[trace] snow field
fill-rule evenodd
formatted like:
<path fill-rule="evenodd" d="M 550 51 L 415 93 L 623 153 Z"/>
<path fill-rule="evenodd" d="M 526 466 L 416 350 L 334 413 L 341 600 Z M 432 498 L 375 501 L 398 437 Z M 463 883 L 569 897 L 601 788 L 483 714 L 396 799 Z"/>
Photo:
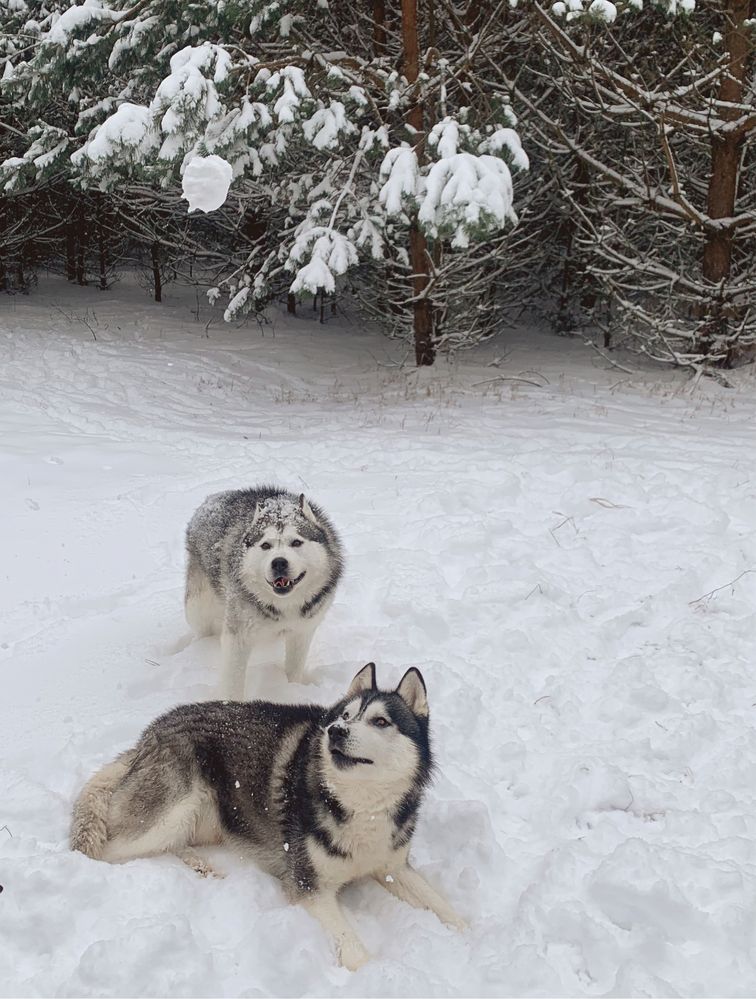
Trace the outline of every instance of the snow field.
<path fill-rule="evenodd" d="M 701 385 L 693 396 L 675 376 L 644 372 L 632 380 L 599 362 L 580 344 L 523 333 L 426 372 L 391 368 L 396 347 L 359 326 L 323 326 L 276 316 L 274 330 L 223 326 L 219 313 L 177 295 L 162 309 L 125 284 L 104 296 L 49 279 L 31 297 L 0 300 L 3 517 L 0 658 L 5 693 L 0 755 L 0 995 L 435 995 L 756 995 L 756 748 L 753 668 L 756 579 L 753 375 L 743 372 L 738 392 Z M 226 880 L 202 880 L 172 857 L 111 867 L 68 852 L 66 838 L 72 799 L 90 772 L 134 741 L 143 725 L 172 704 L 212 696 L 218 653 L 215 639 L 182 645 L 183 527 L 194 509 L 211 490 L 269 480 L 304 491 L 327 509 L 345 540 L 348 572 L 310 653 L 312 684 L 293 687 L 270 663 L 258 672 L 258 696 L 332 702 L 363 663 L 375 659 L 381 684 L 396 683 L 407 666 L 419 665 L 427 681 L 439 775 L 428 795 L 414 842 L 414 862 L 472 924 L 462 936 L 368 884 L 349 888 L 343 904 L 376 959 L 354 976 L 336 966 L 322 930 L 303 911 L 288 906 L 275 880 L 219 850 L 211 854 Z M 491 381 L 500 375 L 544 382 Z"/>

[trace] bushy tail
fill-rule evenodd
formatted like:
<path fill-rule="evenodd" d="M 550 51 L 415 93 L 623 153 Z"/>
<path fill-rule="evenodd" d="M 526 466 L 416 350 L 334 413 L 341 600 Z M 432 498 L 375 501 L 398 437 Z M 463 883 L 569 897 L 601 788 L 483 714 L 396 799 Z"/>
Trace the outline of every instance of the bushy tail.
<path fill-rule="evenodd" d="M 111 794 L 129 768 L 135 756 L 135 751 L 131 750 L 121 754 L 116 760 L 102 768 L 86 784 L 80 793 L 74 805 L 70 837 L 70 846 L 72 850 L 81 852 L 94 859 L 101 859 L 108 836 L 107 821 Z"/>

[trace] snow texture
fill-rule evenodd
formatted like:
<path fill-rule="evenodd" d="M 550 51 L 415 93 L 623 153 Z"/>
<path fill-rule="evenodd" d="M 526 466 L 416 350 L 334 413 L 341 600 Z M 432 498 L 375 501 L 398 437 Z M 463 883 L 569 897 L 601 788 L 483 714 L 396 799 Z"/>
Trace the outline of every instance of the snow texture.
<path fill-rule="evenodd" d="M 219 155 L 214 154 L 206 157 L 200 156 L 193 157 L 185 168 L 182 179 L 182 193 L 189 206 L 188 212 L 200 210 L 206 213 L 215 211 L 225 203 L 233 177 L 233 167 Z"/>
<path fill-rule="evenodd" d="M 756 623 L 756 377 L 735 371 L 736 390 L 700 383 L 694 396 L 676 373 L 623 375 L 578 343 L 525 330 L 455 361 L 419 371 L 392 366 L 396 347 L 357 324 L 330 327 L 275 316 L 275 331 L 224 326 L 220 308 L 199 310 L 193 293 L 157 307 L 124 283 L 106 295 L 46 278 L 32 295 L 0 298 L 3 516 L 0 520 L 3 722 L 0 731 L 0 995 L 5 996 L 452 996 L 753 995 L 756 990 L 756 756 L 754 650 Z M 336 967 L 324 934 L 304 910 L 287 905 L 277 882 L 227 851 L 209 851 L 225 880 L 203 879 L 170 856 L 109 867 L 67 850 L 71 801 L 94 769 L 134 742 L 143 725 L 174 704 L 213 696 L 219 653 L 217 639 L 183 643 L 183 531 L 194 508 L 212 491 L 267 481 L 305 492 L 327 509 L 347 543 L 347 576 L 311 650 L 312 685 L 290 686 L 277 666 L 255 672 L 258 697 L 333 702 L 359 666 L 375 659 L 382 683 L 395 683 L 409 665 L 420 666 L 428 685 L 438 776 L 428 792 L 413 846 L 414 862 L 471 924 L 462 935 L 368 883 L 346 891 L 343 905 L 375 958 L 355 975 Z M 259 650 L 260 660 L 276 662 L 278 651 Z"/>

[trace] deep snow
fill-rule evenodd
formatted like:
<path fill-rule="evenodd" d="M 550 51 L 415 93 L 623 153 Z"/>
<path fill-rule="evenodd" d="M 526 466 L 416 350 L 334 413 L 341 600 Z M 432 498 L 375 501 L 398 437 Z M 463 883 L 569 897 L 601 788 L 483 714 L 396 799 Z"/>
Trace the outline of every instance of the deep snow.
<path fill-rule="evenodd" d="M 31 297 L 0 297 L 0 425 L 2 431 L 0 828 L 0 995 L 756 995 L 756 686 L 752 667 L 756 627 L 756 482 L 753 374 L 741 373 L 734 392 L 650 371 L 634 378 L 610 367 L 579 343 L 536 335 L 509 336 L 454 363 L 421 372 L 391 366 L 399 349 L 351 320 L 327 327 L 277 316 L 273 328 L 228 327 L 216 311 L 178 295 L 161 308 L 124 283 L 105 295 L 49 279 Z M 429 793 L 415 840 L 414 861 L 472 924 L 461 936 L 369 885 L 349 889 L 344 904 L 376 960 L 354 975 L 336 967 L 323 933 L 304 911 L 287 906 L 275 880 L 215 850 L 225 881 L 202 880 L 172 857 L 110 867 L 67 851 L 70 802 L 89 773 L 133 741 L 147 722 L 171 704 L 212 695 L 218 649 L 214 639 L 181 646 L 183 529 L 194 508 L 210 491 L 264 480 L 304 490 L 328 510 L 347 543 L 348 574 L 311 650 L 312 685 L 294 688 L 270 665 L 258 674 L 261 697 L 333 700 L 361 664 L 374 658 L 384 684 L 416 664 L 427 678 L 440 775 Z M 693 602 L 745 572 L 738 582 Z"/>

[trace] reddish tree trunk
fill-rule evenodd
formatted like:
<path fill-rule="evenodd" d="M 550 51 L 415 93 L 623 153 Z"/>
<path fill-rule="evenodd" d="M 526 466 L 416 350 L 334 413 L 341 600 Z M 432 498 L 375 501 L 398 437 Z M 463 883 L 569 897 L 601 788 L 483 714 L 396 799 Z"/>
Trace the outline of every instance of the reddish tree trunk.
<path fill-rule="evenodd" d="M 373 39 L 375 56 L 379 58 L 386 54 L 386 48 L 387 36 L 385 22 L 385 0 L 373 0 Z"/>
<path fill-rule="evenodd" d="M 417 366 L 432 365 L 435 358 L 432 304 L 427 296 L 427 290 L 430 278 L 430 260 L 426 238 L 415 221 L 410 227 L 410 263 L 412 268 L 414 341 Z M 419 73 L 419 45 L 417 13 L 417 0 L 401 0 L 402 18 L 403 71 L 408 83 L 413 84 L 417 81 Z M 420 163 L 424 157 L 424 120 L 422 103 L 417 92 L 407 115 L 407 121 L 414 131 L 416 140 L 415 151 Z"/>
<path fill-rule="evenodd" d="M 722 78 L 718 97 L 721 101 L 735 104 L 744 102 L 749 57 L 752 53 L 751 30 L 744 23 L 756 7 L 754 0 L 729 0 L 726 10 L 725 48 L 728 54 L 728 66 Z M 711 219 L 729 218 L 734 215 L 741 150 L 744 138 L 743 134 L 714 134 L 712 138 L 712 166 L 708 190 L 707 213 Z M 707 232 L 703 253 L 703 275 L 708 281 L 717 282 L 729 279 L 732 256 L 733 230 L 725 228 Z M 725 120 L 736 120 L 741 114 L 735 107 L 719 112 Z"/>

